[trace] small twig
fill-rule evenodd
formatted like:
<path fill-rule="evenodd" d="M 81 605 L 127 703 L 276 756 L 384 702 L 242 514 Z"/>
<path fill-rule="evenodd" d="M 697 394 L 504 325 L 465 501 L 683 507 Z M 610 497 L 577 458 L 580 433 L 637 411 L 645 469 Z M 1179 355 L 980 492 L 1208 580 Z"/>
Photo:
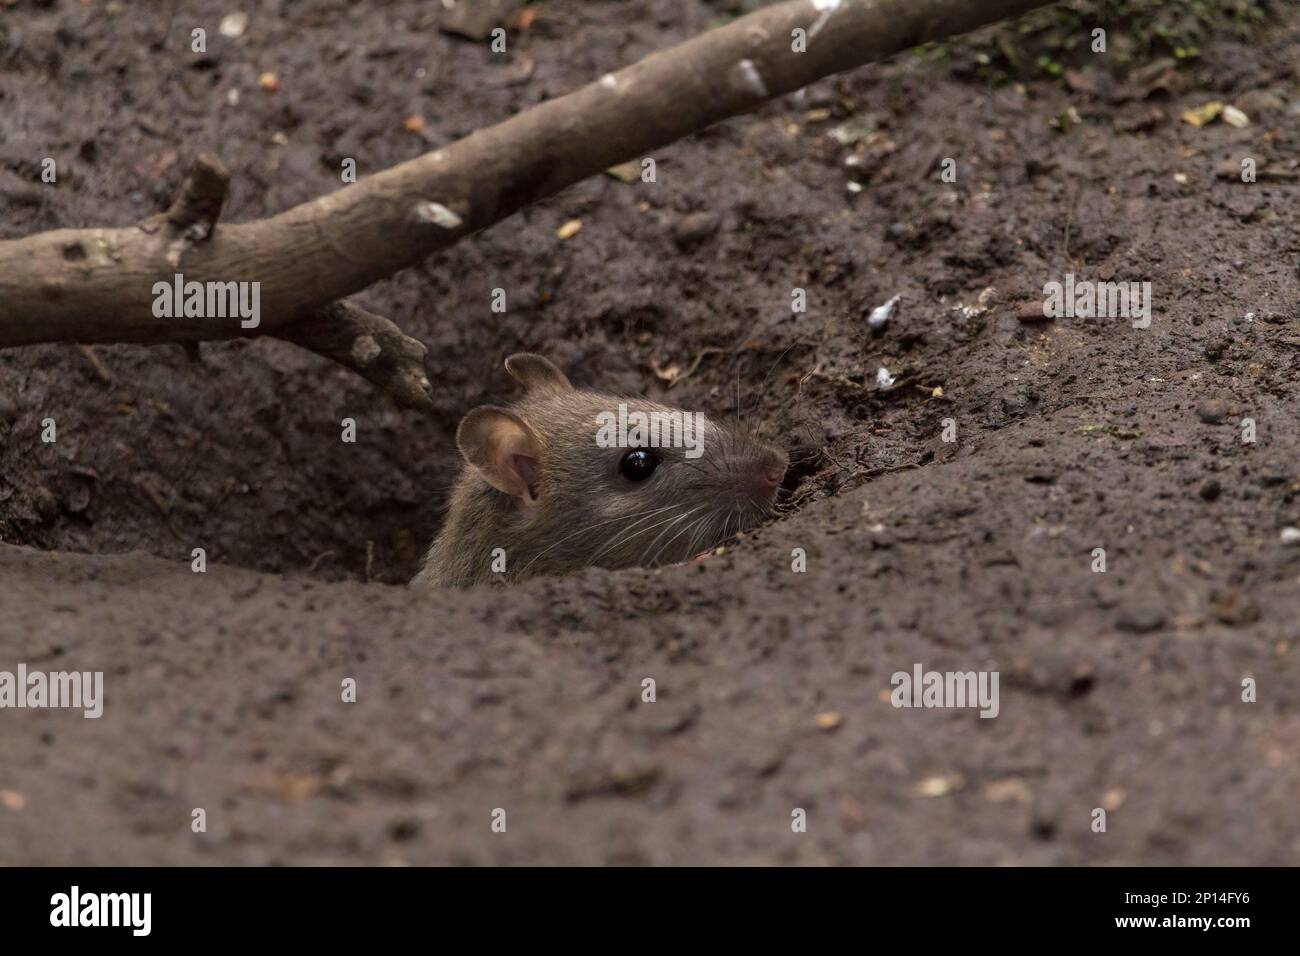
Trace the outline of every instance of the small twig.
<path fill-rule="evenodd" d="M 215 227 L 228 193 L 230 178 L 229 172 L 219 158 L 209 152 L 198 155 L 177 197 L 165 214 L 167 221 L 177 230 L 196 240 L 207 238 Z"/>
<path fill-rule="evenodd" d="M 1063 240 L 1064 252 L 1067 261 L 1070 265 L 1074 265 L 1070 247 L 1072 222 L 1082 190 L 1082 184 L 1075 187 L 1067 214 L 1064 230 Z"/>
<path fill-rule="evenodd" d="M 427 346 L 404 333 L 390 320 L 345 301 L 328 304 L 309 317 L 276 330 L 275 336 L 322 355 L 355 372 L 386 391 L 404 406 L 429 411 L 434 407 L 430 396 L 431 384 L 424 367 Z"/>
<path fill-rule="evenodd" d="M 93 368 L 97 377 L 103 384 L 111 384 L 113 379 L 111 372 L 103 361 L 95 352 L 91 346 L 82 344 L 78 346 L 82 353 L 89 362 Z"/>
<path fill-rule="evenodd" d="M 703 347 L 696 355 L 691 364 L 686 371 L 668 383 L 667 388 L 670 389 L 675 387 L 688 378 L 697 370 L 705 357 L 714 354 L 725 354 L 726 350 L 718 347 Z M 654 369 L 657 374 L 659 369 Z"/>
<path fill-rule="evenodd" d="M 148 218 L 138 224 L 140 230 L 150 235 L 161 234 L 166 242 L 165 261 L 174 269 L 179 267 L 181 259 L 187 249 L 212 237 L 228 192 L 230 177 L 223 163 L 215 155 L 204 153 L 197 157 L 176 198 L 166 212 Z"/>
<path fill-rule="evenodd" d="M 315 573 L 321 561 L 325 558 L 335 554 L 334 550 L 330 549 L 323 552 L 315 557 L 310 564 L 306 573 L 310 575 Z"/>

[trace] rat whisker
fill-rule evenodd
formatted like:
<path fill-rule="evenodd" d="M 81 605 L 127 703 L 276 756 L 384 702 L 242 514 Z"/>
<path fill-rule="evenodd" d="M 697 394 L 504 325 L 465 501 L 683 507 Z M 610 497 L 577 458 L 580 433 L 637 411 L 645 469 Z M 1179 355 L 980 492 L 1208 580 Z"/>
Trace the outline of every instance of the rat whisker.
<path fill-rule="evenodd" d="M 645 560 L 651 549 L 677 522 L 689 517 L 706 506 L 697 506 L 679 516 L 670 523 L 665 522 L 669 525 L 654 539 L 650 543 L 642 553 L 642 559 L 636 563 L 653 565 L 654 559 Z M 656 558 L 662 552 L 662 548 L 654 554 Z M 676 536 L 668 541 L 675 540 Z"/>
<path fill-rule="evenodd" d="M 711 492 L 715 494 L 723 494 L 726 492 L 720 492 L 715 483 L 703 483 L 690 483 L 681 485 L 677 489 L 677 493 L 692 492 Z"/>
<path fill-rule="evenodd" d="M 719 517 L 726 517 L 715 511 L 709 514 L 707 523 L 696 531 L 695 537 L 691 539 L 690 547 L 691 553 L 698 553 L 698 549 L 712 549 L 721 544 L 726 537 L 718 533 L 722 530 L 717 525 Z"/>
<path fill-rule="evenodd" d="M 695 530 L 687 540 L 685 555 L 694 556 L 700 554 L 703 546 L 703 540 L 707 540 L 707 536 L 703 536 L 700 532 L 710 530 L 714 515 L 706 515 L 685 530 Z M 702 542 L 697 546 L 697 540 Z"/>
<path fill-rule="evenodd" d="M 614 540 L 614 545 L 625 545 L 634 538 L 658 528 L 668 529 L 664 526 L 670 527 L 678 521 L 690 515 L 697 508 L 682 514 L 677 514 L 633 533 L 624 535 Z M 658 535 L 654 540 L 659 540 Z M 665 533 L 661 531 L 660 536 Z"/>
<path fill-rule="evenodd" d="M 738 428 L 741 423 L 740 380 L 740 372 L 738 364 L 736 370 L 736 423 Z"/>
<path fill-rule="evenodd" d="M 635 514 L 631 516 L 618 516 L 583 527 L 576 531 L 555 542 L 548 547 L 539 552 L 520 570 L 519 574 L 523 575 L 529 567 L 545 554 L 572 538 L 590 531 L 597 527 L 625 520 L 629 517 L 640 517 Z M 676 505 L 670 505 L 645 513 L 651 515 L 660 514 L 680 506 Z"/>
<path fill-rule="evenodd" d="M 730 536 L 728 532 L 732 516 L 734 512 L 734 506 L 721 516 L 721 524 L 717 531 L 717 535 L 716 540 L 719 545 L 728 540 Z"/>
<path fill-rule="evenodd" d="M 651 518 L 660 514 L 665 510 L 678 509 L 683 505 L 672 505 L 665 509 L 658 509 L 641 518 L 623 531 L 620 535 L 615 536 L 595 553 L 590 560 L 593 565 L 597 565 L 598 559 L 609 551 L 624 544 L 642 532 L 630 533 L 632 529 L 644 523 Z M 648 531 L 661 526 L 664 522 L 660 522 L 642 530 Z"/>
<path fill-rule="evenodd" d="M 698 459 L 690 459 L 684 458 L 680 460 L 679 464 L 691 470 L 701 474 L 720 474 L 720 469 L 718 463 L 709 456 Z M 704 469 L 707 465 L 707 471 Z"/>
<path fill-rule="evenodd" d="M 708 513 L 693 526 L 693 531 L 687 541 L 686 554 L 693 556 L 699 554 L 703 550 L 710 549 L 717 544 L 717 540 L 712 534 L 716 520 L 716 513 Z"/>
<path fill-rule="evenodd" d="M 787 346 L 776 359 L 769 368 L 755 393 L 756 397 L 755 409 L 765 391 L 766 386 L 776 368 L 793 348 L 800 343 L 796 341 Z"/>
<path fill-rule="evenodd" d="M 733 506 L 733 509 L 729 512 L 723 527 L 724 538 L 729 537 L 727 530 L 733 517 L 737 519 L 737 530 L 735 533 L 739 532 L 742 516 L 739 506 Z"/>
<path fill-rule="evenodd" d="M 696 528 L 703 522 L 708 520 L 710 515 L 706 514 L 692 523 L 683 528 L 674 535 L 659 548 L 652 557 L 648 558 L 648 564 L 653 567 L 658 559 L 659 555 L 665 551 L 670 545 L 685 533 L 689 532 L 692 528 Z M 689 555 L 693 554 L 688 547 L 686 553 Z M 653 546 L 654 542 L 650 544 Z"/>
<path fill-rule="evenodd" d="M 637 562 L 647 567 L 655 567 L 655 560 L 659 555 L 672 541 L 676 539 L 685 528 L 682 529 L 666 541 L 651 557 L 650 551 L 674 526 L 682 520 L 689 519 L 692 515 L 701 510 L 703 506 L 699 506 L 687 511 L 678 519 L 667 527 L 660 531 L 645 549 L 641 551 L 641 559 Z M 684 526 L 689 529 L 693 525 L 689 523 Z"/>

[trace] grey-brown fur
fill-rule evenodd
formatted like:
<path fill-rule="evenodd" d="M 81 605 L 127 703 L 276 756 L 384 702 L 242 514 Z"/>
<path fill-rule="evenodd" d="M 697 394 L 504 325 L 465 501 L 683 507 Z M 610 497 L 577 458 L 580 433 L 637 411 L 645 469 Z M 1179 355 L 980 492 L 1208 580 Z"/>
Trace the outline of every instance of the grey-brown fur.
<path fill-rule="evenodd" d="M 503 410 L 485 406 L 468 414 L 458 433 L 458 444 L 467 459 L 452 494 L 446 519 L 412 584 L 427 586 L 464 586 L 491 580 L 513 581 L 538 574 L 562 574 L 590 566 L 613 568 L 681 562 L 756 524 L 770 511 L 786 456 L 736 429 L 705 420 L 702 456 L 691 460 L 681 448 L 655 448 L 662 460 L 647 480 L 632 483 L 619 469 L 627 449 L 597 446 L 597 414 L 615 411 L 621 401 L 632 411 L 681 411 L 645 400 L 574 389 L 557 369 L 540 356 L 518 355 L 507 360 L 507 369 L 529 389 L 524 398 Z M 469 459 L 483 454 L 475 436 L 475 423 L 486 413 L 515 432 L 510 415 L 536 440 L 538 468 L 535 481 L 522 496 L 496 489 Z M 504 549 L 505 572 L 493 571 L 493 550 Z"/>

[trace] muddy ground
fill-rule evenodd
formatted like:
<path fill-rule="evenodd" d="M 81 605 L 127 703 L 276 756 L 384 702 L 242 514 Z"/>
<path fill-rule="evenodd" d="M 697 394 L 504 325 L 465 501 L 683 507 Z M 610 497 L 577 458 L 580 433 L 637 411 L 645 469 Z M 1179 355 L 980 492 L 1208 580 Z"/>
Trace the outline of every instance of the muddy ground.
<path fill-rule="evenodd" d="M 205 345 L 197 365 L 177 347 L 55 345 L 0 352 L 0 668 L 105 671 L 105 712 L 0 711 L 0 863 L 599 863 L 1284 864 L 1299 860 L 1300 552 L 1281 532 L 1300 523 L 1298 451 L 1300 15 L 1250 45 L 1219 36 L 1171 81 L 1159 68 L 1110 82 L 1101 71 L 990 86 L 955 61 L 906 56 L 833 79 L 657 153 L 656 184 L 593 178 L 361 296 L 430 346 L 436 415 L 400 410 L 346 370 L 268 339 Z M 221 38 L 216 25 L 234 3 L 143 4 L 0 2 L 0 236 L 137 220 L 167 205 L 193 153 L 216 150 L 235 175 L 228 219 L 254 218 L 337 188 L 342 157 L 373 173 L 700 31 L 735 4 L 545 2 L 506 58 L 439 32 L 436 3 L 258 3 L 243 38 Z M 786 513 L 717 556 L 688 566 L 532 580 L 511 590 L 414 593 L 402 587 L 439 520 L 457 465 L 453 430 L 468 407 L 513 396 L 500 359 L 519 349 L 546 352 L 579 382 L 639 392 L 722 415 L 740 413 L 797 455 Z M 1064 275 L 1152 283 L 1153 322 L 1142 330 L 1122 318 L 1021 320 Z M 933 670 L 997 670 L 1001 713 L 892 708 L 889 676 L 919 663 Z M 1179 115 L 1212 99 L 1240 105 L 1250 124 L 1188 125 Z M 882 334 L 867 328 L 869 310 L 899 293 L 904 305 Z M 207 27 L 208 54 L 188 51 L 192 27 Z M 39 183 L 45 156 L 58 160 L 58 184 Z M 358 421 L 357 443 L 339 442 L 341 418 Z M 791 289 L 807 289 L 807 313 L 791 314 Z M 509 313 L 489 311 L 495 287 L 507 289 Z M 1241 158 L 1257 160 L 1258 181 L 1241 182 Z M 191 572 L 192 548 L 207 550 L 207 573 Z M 791 572 L 791 549 L 806 549 L 807 572 Z M 577 217 L 582 231 L 561 241 L 556 227 Z M 807 833 L 791 832 L 793 809 L 807 811 Z M 207 832 L 191 832 L 193 808 L 206 810 Z M 57 442 L 41 442 L 43 419 L 57 421 Z M 1258 700 L 1242 702 L 1243 678 L 1256 679 Z"/>

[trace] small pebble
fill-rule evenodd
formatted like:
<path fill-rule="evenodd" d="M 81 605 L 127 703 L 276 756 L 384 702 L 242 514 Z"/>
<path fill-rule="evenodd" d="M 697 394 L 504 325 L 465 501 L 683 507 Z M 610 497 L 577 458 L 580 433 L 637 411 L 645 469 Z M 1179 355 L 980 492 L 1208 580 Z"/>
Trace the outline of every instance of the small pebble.
<path fill-rule="evenodd" d="M 839 712 L 833 711 L 828 711 L 817 715 L 815 719 L 816 724 L 820 729 L 828 731 L 834 730 L 840 726 L 843 722 L 843 716 Z"/>
<path fill-rule="evenodd" d="M 1148 633 L 1158 630 L 1165 625 L 1166 614 L 1163 608 L 1155 604 L 1136 604 L 1123 609 L 1119 614 L 1116 620 L 1116 627 L 1121 630 L 1132 633 Z"/>
<path fill-rule="evenodd" d="M 883 329 L 894 315 L 901 300 L 901 295 L 895 295 L 883 304 L 872 310 L 868 317 L 868 325 L 872 330 L 877 331 Z"/>
<path fill-rule="evenodd" d="M 1228 412 L 1227 403 L 1220 399 L 1207 399 L 1197 406 L 1196 412 L 1201 421 L 1208 424 L 1220 424 L 1227 416 Z"/>
<path fill-rule="evenodd" d="M 675 244 L 681 249 L 687 249 L 696 246 L 713 236 L 720 228 L 720 219 L 717 214 L 709 212 L 697 212 L 682 216 L 673 224 L 672 235 Z"/>
<path fill-rule="evenodd" d="M 1211 595 L 1209 605 L 1214 617 L 1221 623 L 1234 626 L 1251 624 L 1260 619 L 1260 609 L 1250 596 L 1236 588 L 1230 587 L 1214 591 Z"/>
<path fill-rule="evenodd" d="M 915 791 L 918 795 L 929 797 L 945 796 L 962 788 L 964 781 L 960 775 L 936 776 L 925 779 L 916 784 Z"/>
<path fill-rule="evenodd" d="M 223 17 L 219 24 L 219 32 L 223 37 L 234 38 L 241 37 L 247 29 L 249 18 L 247 14 L 242 12 L 234 12 Z"/>

